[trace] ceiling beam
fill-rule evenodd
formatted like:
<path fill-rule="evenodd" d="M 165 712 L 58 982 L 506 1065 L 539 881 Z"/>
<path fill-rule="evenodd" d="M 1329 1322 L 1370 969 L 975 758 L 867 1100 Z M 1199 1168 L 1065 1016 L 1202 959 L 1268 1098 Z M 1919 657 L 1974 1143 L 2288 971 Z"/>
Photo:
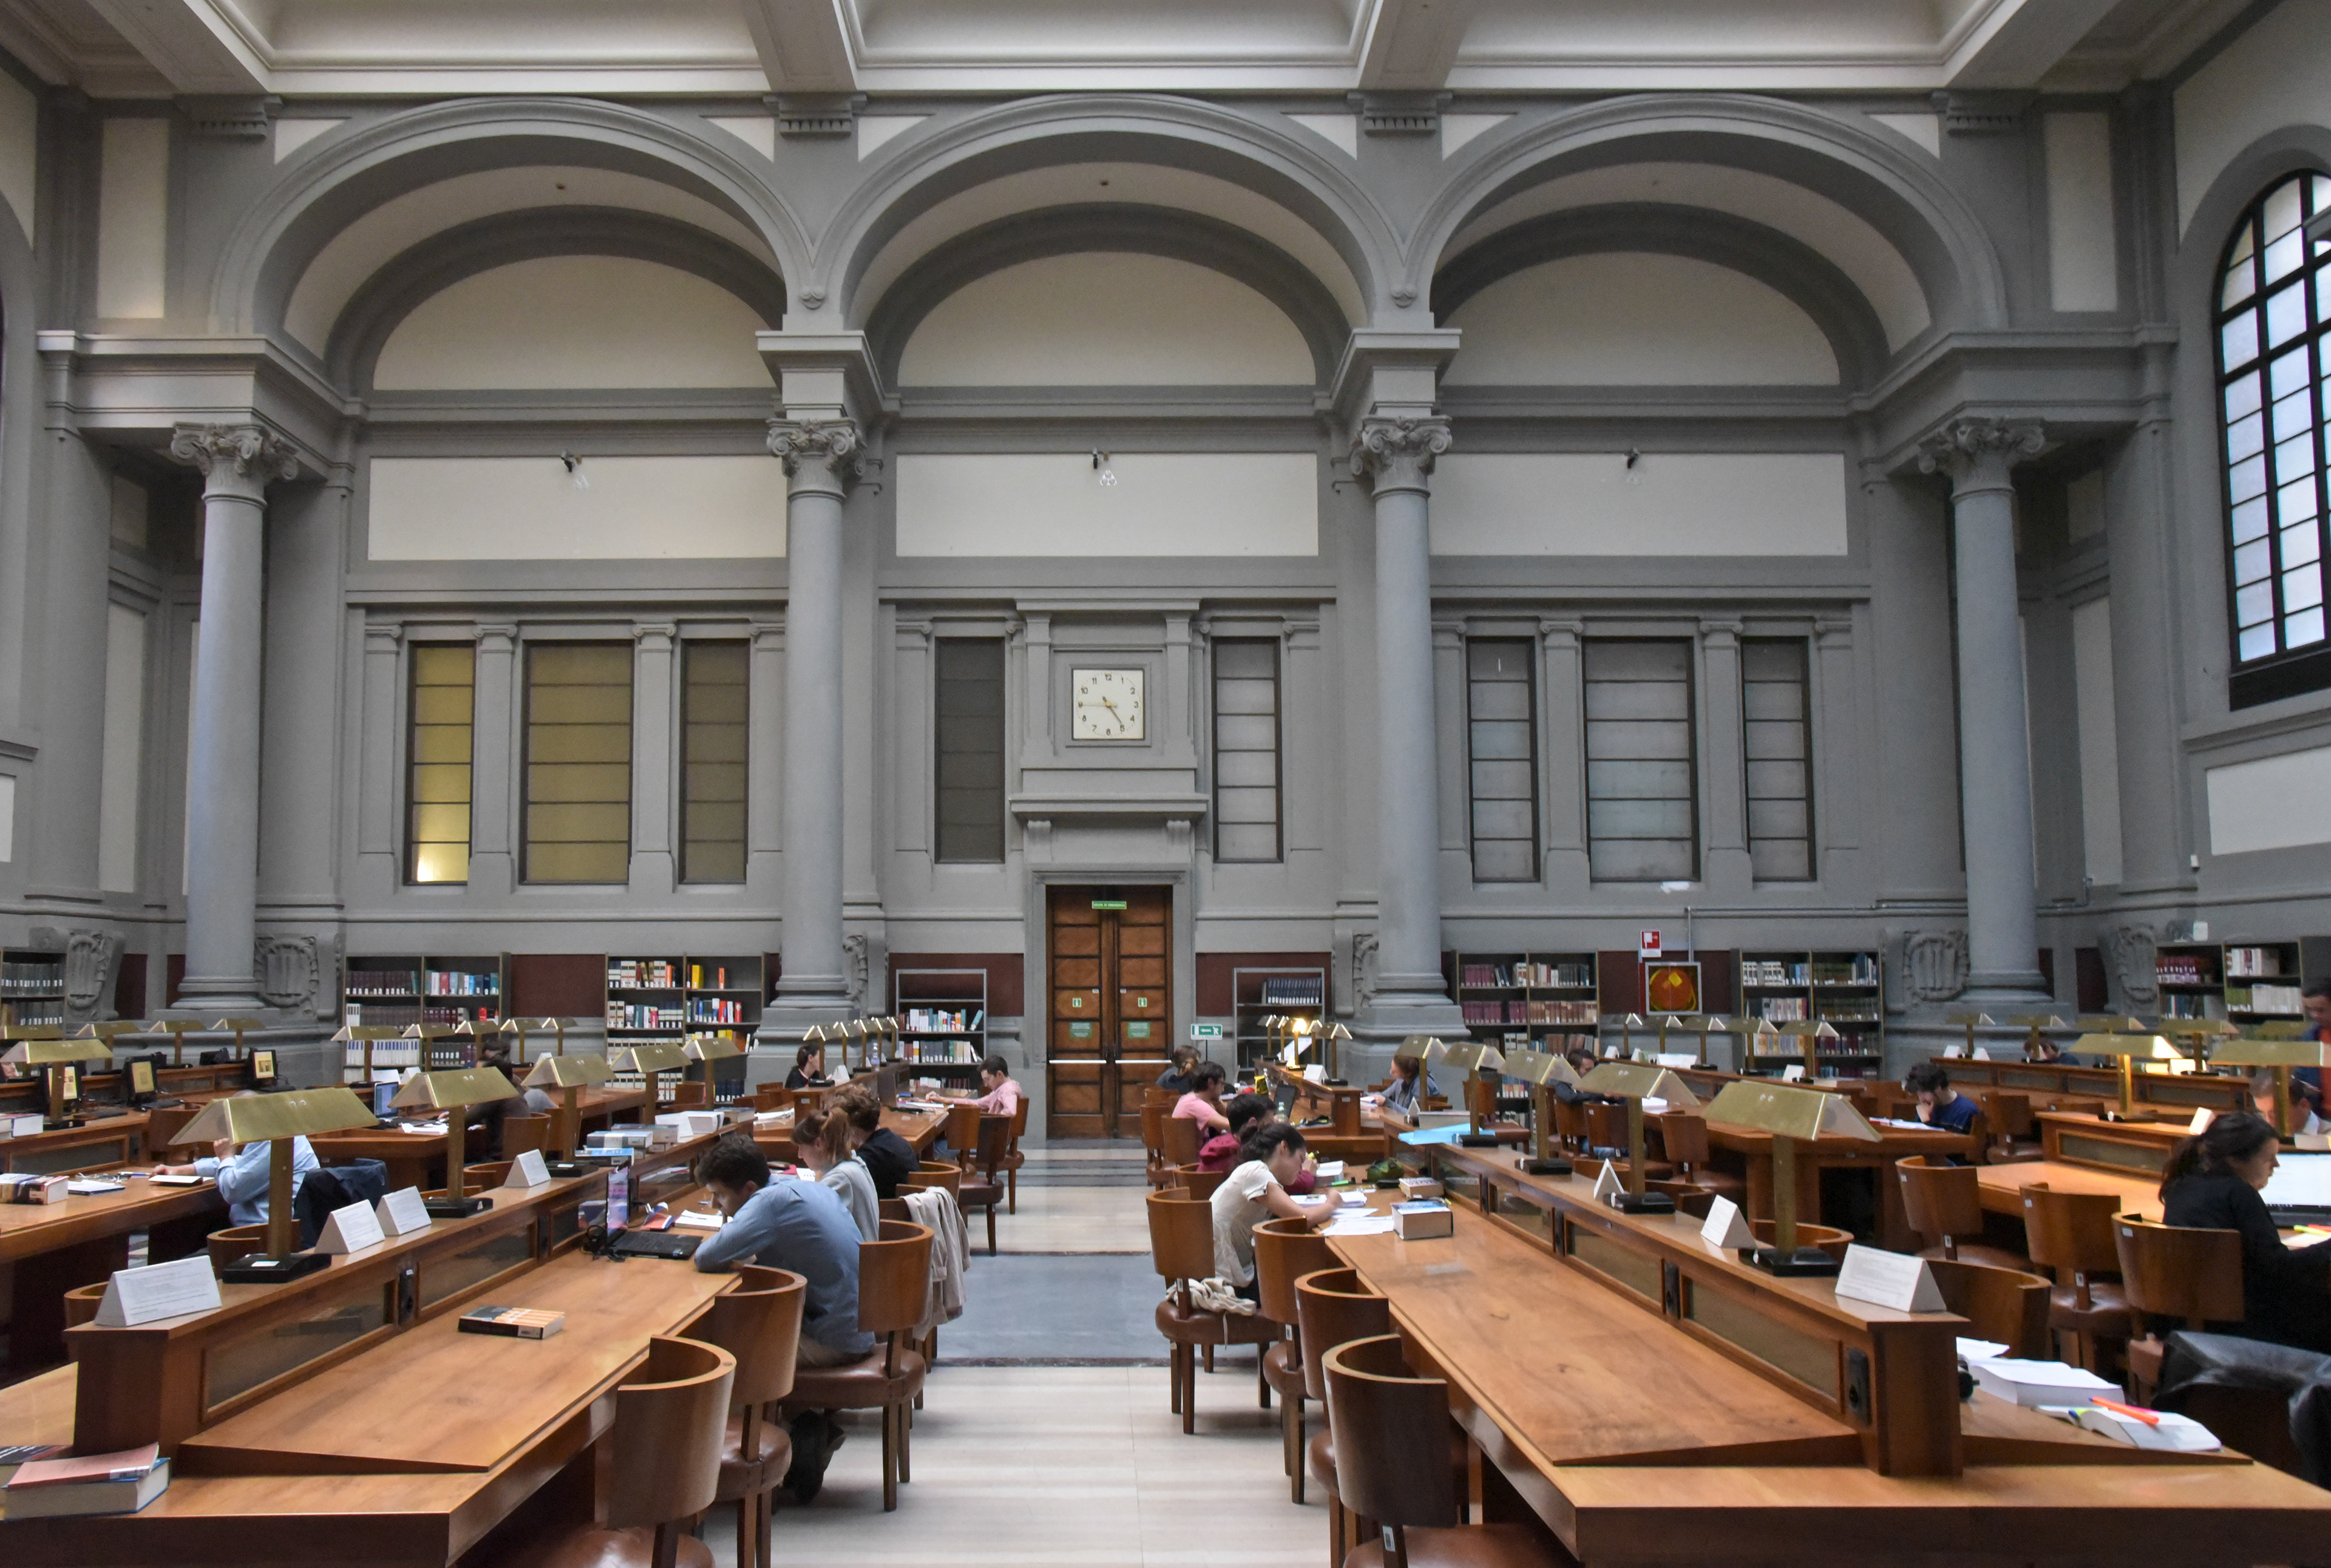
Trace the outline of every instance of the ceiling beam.
<path fill-rule="evenodd" d="M 1946 74 L 1948 85 L 1960 88 L 2031 89 L 2079 43 L 2114 10 L 2120 0 L 1999 0 L 1949 58 Z"/>
<path fill-rule="evenodd" d="M 205 0 L 89 0 L 91 8 L 116 29 L 181 95 L 243 95 L 267 91 L 267 69 L 231 25 Z"/>
<path fill-rule="evenodd" d="M 1363 47 L 1358 86 L 1365 90 L 1437 90 L 1444 86 L 1474 13 L 1474 0 L 1375 0 Z"/>
<path fill-rule="evenodd" d="M 849 35 L 840 7 L 850 0 L 744 0 L 745 14 L 773 91 L 783 93 L 847 93 L 856 89 L 856 78 Z"/>

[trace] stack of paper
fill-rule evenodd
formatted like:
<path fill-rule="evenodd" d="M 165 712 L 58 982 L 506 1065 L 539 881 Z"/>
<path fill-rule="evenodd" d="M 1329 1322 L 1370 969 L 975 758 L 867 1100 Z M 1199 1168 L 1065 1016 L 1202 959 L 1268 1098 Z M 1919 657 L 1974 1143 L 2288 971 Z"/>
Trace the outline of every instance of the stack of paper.
<path fill-rule="evenodd" d="M 2144 1449 L 2184 1452 L 2207 1452 L 2218 1449 L 2222 1444 L 2207 1428 L 2187 1417 L 2168 1411 L 2137 1411 L 2133 1407 L 2108 1409 L 2091 1406 L 2072 1411 L 2072 1419 L 2080 1426 Z"/>
<path fill-rule="evenodd" d="M 2098 1395 L 2111 1397 L 2118 1393 L 2118 1386 L 2091 1373 L 2060 1362 L 2031 1361 L 1998 1357 L 1970 1362 L 1969 1368 L 1982 1389 L 1997 1397 L 2029 1408 L 2087 1406 Z"/>
<path fill-rule="evenodd" d="M 2004 1356 L 2009 1348 L 2006 1345 L 1968 1338 L 1961 1337 L 1956 1340 L 1956 1355 L 1963 1367 L 1977 1361 L 1996 1359 Z"/>

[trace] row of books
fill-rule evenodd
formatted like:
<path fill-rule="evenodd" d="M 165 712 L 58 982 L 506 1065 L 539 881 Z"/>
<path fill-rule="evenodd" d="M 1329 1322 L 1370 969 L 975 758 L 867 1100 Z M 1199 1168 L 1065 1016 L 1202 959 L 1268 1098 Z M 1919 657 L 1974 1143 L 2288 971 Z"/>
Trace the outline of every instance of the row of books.
<path fill-rule="evenodd" d="M 2277 948 L 2258 946 L 2229 946 L 2224 951 L 2224 973 L 2228 978 L 2268 978 L 2280 976 L 2280 953 Z"/>
<path fill-rule="evenodd" d="M 2161 954 L 2156 956 L 2156 981 L 2159 984 L 2198 986 L 2212 984 L 2216 983 L 2202 957 L 2195 955 Z"/>
<path fill-rule="evenodd" d="M 346 996 L 403 997 L 415 994 L 417 983 L 416 972 L 402 970 L 350 970 L 347 973 L 344 988 Z"/>
<path fill-rule="evenodd" d="M 668 990 L 680 989 L 677 966 L 669 960 L 612 959 L 608 962 L 606 984 L 609 990 Z"/>
<path fill-rule="evenodd" d="M 1265 1006 L 1320 1008 L 1324 1006 L 1324 984 L 1318 976 L 1266 978 L 1263 982 L 1261 1002 Z"/>
<path fill-rule="evenodd" d="M 428 971 L 423 975 L 425 994 L 432 996 L 499 996 L 499 976 L 492 973 L 457 971 Z"/>
<path fill-rule="evenodd" d="M 63 1021 L 62 998 L 51 1001 L 46 999 L 27 1003 L 9 1003 L 1 1021 L 9 1024 L 30 1026 L 47 1024 L 62 1024 Z"/>
<path fill-rule="evenodd" d="M 689 1005 L 688 1017 L 691 1022 L 727 1024 L 742 1024 L 756 1021 L 747 1016 L 745 1005 L 733 998 L 698 997 L 691 1000 Z"/>
<path fill-rule="evenodd" d="M 1800 960 L 1743 959 L 1740 968 L 1743 986 L 1754 987 L 1841 985 L 1876 986 L 1879 981 L 1878 962 L 1874 955 L 1858 954 L 1843 957 Z"/>
<path fill-rule="evenodd" d="M 979 1030 L 984 1020 L 984 1010 L 955 1010 L 909 1008 L 903 1016 L 902 1030 L 909 1033 L 971 1032 Z"/>
<path fill-rule="evenodd" d="M 631 1030 L 662 1030 L 681 1031 L 686 1024 L 685 1010 L 681 1007 L 609 1002 L 606 1007 L 605 1022 L 609 1027 Z"/>
<path fill-rule="evenodd" d="M 406 1027 L 417 1023 L 435 1025 L 455 1025 L 466 1022 L 494 1022 L 498 1015 L 492 1006 L 423 1005 L 416 1000 L 402 1001 L 350 1002 L 344 1005 L 344 1022 L 350 1025 L 371 1027 Z"/>
<path fill-rule="evenodd" d="M 1468 1024 L 1594 1025 L 1597 1021 L 1597 1010 L 1594 1003 L 1546 1000 L 1467 1002 L 1460 1003 Z"/>
<path fill-rule="evenodd" d="M 2303 1011 L 2300 986 L 2294 984 L 2255 984 L 2245 989 L 2229 986 L 2224 994 L 2228 1010 L 2263 1014 L 2298 1016 Z"/>
<path fill-rule="evenodd" d="M 971 1064 L 982 1059 L 973 1042 L 966 1041 L 916 1041 L 903 1042 L 899 1055 L 894 1059 L 912 1064 Z"/>
<path fill-rule="evenodd" d="M 64 988 L 62 965 L 47 962 L 0 961 L 0 996 L 36 996 L 61 993 Z"/>
<path fill-rule="evenodd" d="M 352 1041 L 345 1043 L 345 1067 L 351 1069 L 361 1069 L 366 1065 L 366 1052 L 369 1049 L 371 1064 L 376 1068 L 418 1068 L 421 1064 L 422 1041 Z"/>

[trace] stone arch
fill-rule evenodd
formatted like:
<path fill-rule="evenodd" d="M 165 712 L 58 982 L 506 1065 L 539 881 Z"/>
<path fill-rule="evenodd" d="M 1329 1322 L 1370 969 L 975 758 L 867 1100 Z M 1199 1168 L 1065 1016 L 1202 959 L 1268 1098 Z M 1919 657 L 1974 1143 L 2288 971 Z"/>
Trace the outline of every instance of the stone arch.
<path fill-rule="evenodd" d="M 1073 207 L 999 220 L 968 233 L 914 265 L 883 293 L 864 321 L 870 347 L 885 384 L 896 385 L 900 357 L 917 326 L 945 299 L 980 278 L 1023 261 L 1084 252 L 1131 252 L 1187 261 L 1216 271 L 1255 290 L 1292 320 L 1311 352 L 1317 385 L 1329 382 L 1349 332 L 1345 314 L 1318 277 L 1288 253 L 1234 224 L 1157 207 L 1110 204 Z"/>
<path fill-rule="evenodd" d="M 420 242 L 384 263 L 350 299 L 338 317 L 324 358 L 335 383 L 359 393 L 369 390 L 379 353 L 397 327 L 422 303 L 466 278 L 517 261 L 562 255 L 611 256 L 658 262 L 700 277 L 747 302 L 772 331 L 781 325 L 785 303 L 785 283 L 760 260 L 725 239 L 669 218 L 617 209 L 564 207 L 515 212 L 456 226 Z"/>
<path fill-rule="evenodd" d="M 1803 242 L 1764 225 L 1725 214 L 1662 204 L 1626 204 L 1566 210 L 1502 229 L 1452 258 L 1434 275 L 1430 300 L 1435 319 L 1445 322 L 1467 300 L 1494 281 L 1542 262 L 1592 253 L 1623 251 L 1674 255 L 1720 265 L 1765 283 L 1804 311 L 1828 339 L 1837 360 L 1842 385 L 1867 385 L 1882 371 L 1889 356 L 1885 332 L 1870 302 L 1840 268 Z"/>
<path fill-rule="evenodd" d="M 1346 266 L 1365 311 L 1380 310 L 1390 292 L 1400 246 L 1390 222 L 1349 169 L 1338 167 L 1325 144 L 1316 152 L 1257 120 L 1207 103 L 1162 97 L 1076 95 L 1012 103 L 918 140 L 845 203 L 820 243 L 812 277 L 796 296 L 813 311 L 836 313 L 844 325 L 864 325 L 880 301 L 857 298 L 859 282 L 883 247 L 912 221 L 951 196 L 1007 176 L 1058 166 L 1108 162 L 1165 166 L 1222 178 L 1257 193 L 1289 211 L 1331 246 Z"/>
<path fill-rule="evenodd" d="M 1776 100 L 1723 94 L 1660 94 L 1613 98 L 1556 117 L 1499 141 L 1436 195 L 1422 216 L 1406 258 L 1408 285 L 1422 290 L 1466 223 L 1513 195 L 1567 174 L 1635 163 L 1668 162 L 1720 166 L 1767 175 L 1825 196 L 1870 225 L 1897 251 L 1919 282 L 1935 328 L 2003 326 L 2009 314 L 2004 274 L 1994 246 L 1976 215 L 1942 177 L 1937 166 L 1907 141 L 1877 126 L 1857 127 L 1849 117 Z"/>
<path fill-rule="evenodd" d="M 280 326 L 292 290 L 307 266 L 340 230 L 387 200 L 460 175 L 540 165 L 585 166 L 640 176 L 699 197 L 740 223 L 765 244 L 782 279 L 801 276 L 811 249 L 804 228 L 785 202 L 747 162 L 745 150 L 621 105 L 581 99 L 475 99 L 425 107 L 319 145 L 312 155 L 290 161 L 243 218 L 224 250 L 212 299 L 214 327 L 224 333 L 273 330 Z"/>

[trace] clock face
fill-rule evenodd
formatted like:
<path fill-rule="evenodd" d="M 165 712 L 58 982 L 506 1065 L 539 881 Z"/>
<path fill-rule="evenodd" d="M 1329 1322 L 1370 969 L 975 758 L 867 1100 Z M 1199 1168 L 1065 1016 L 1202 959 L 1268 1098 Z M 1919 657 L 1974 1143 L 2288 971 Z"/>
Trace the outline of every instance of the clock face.
<path fill-rule="evenodd" d="M 1071 738 L 1077 740 L 1140 740 L 1145 738 L 1144 670 L 1139 669 L 1088 669 L 1071 670 Z"/>

